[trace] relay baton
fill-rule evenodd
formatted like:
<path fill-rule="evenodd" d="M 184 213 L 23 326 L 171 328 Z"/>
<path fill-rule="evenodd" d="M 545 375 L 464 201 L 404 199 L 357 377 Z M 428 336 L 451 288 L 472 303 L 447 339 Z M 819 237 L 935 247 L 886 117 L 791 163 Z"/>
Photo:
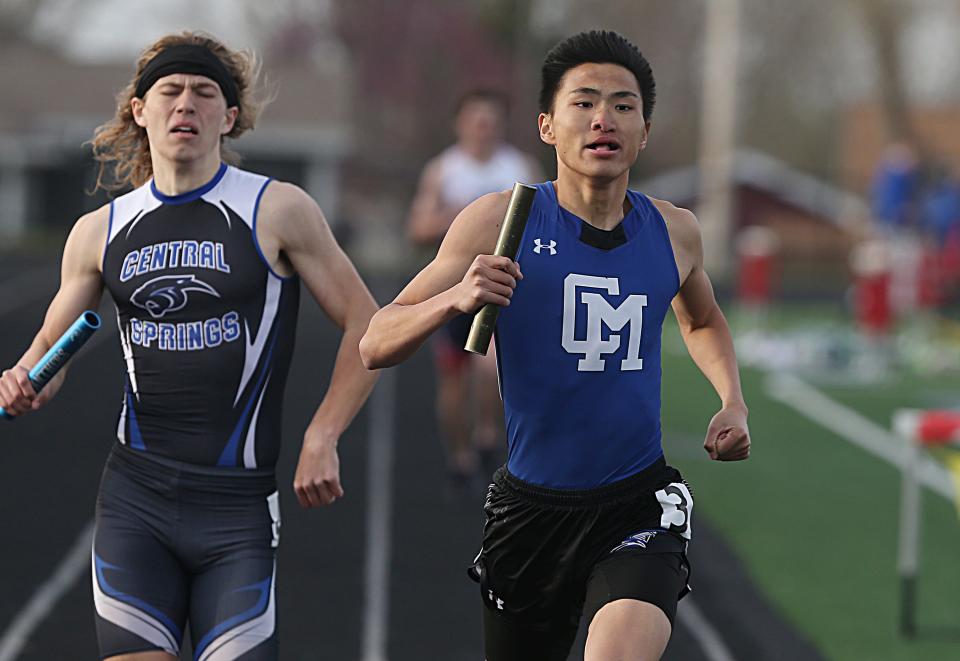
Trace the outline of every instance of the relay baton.
<path fill-rule="evenodd" d="M 80 348 L 101 325 L 101 319 L 95 312 L 87 310 L 79 317 L 57 341 L 28 373 L 28 377 L 35 391 L 39 393 L 42 389 Z M 0 406 L 0 416 L 11 421 L 15 417 L 7 413 Z"/>
<path fill-rule="evenodd" d="M 510 257 L 515 260 L 537 189 L 534 187 L 516 182 L 502 223 L 494 255 Z M 500 306 L 488 302 L 474 316 L 464 349 L 475 354 L 486 355 L 496 323 Z"/>

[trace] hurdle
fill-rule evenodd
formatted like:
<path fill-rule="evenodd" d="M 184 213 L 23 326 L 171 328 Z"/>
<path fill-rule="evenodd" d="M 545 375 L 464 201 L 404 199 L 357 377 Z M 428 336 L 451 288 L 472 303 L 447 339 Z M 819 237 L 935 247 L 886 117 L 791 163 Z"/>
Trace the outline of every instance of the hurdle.
<path fill-rule="evenodd" d="M 913 639 L 916 635 L 917 581 L 919 573 L 919 556 L 921 537 L 921 452 L 924 447 L 951 445 L 960 446 L 960 411 L 937 410 L 901 409 L 895 412 L 893 418 L 893 429 L 904 442 L 902 472 L 898 551 L 898 571 L 900 582 L 900 629 L 903 636 Z M 957 485 L 954 477 L 955 490 Z"/>

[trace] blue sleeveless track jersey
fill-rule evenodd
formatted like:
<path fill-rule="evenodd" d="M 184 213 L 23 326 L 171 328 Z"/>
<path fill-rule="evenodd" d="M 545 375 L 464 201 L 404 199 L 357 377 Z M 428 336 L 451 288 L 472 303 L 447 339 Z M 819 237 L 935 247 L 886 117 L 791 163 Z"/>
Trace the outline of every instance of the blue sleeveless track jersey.
<path fill-rule="evenodd" d="M 112 202 L 109 234 L 103 261 L 103 279 L 115 302 L 127 375 L 117 439 L 131 448 L 193 464 L 228 467 L 273 468 L 279 452 L 282 396 L 294 342 L 300 280 L 280 277 L 271 271 L 258 245 L 255 232 L 258 205 L 269 178 L 223 165 L 212 180 L 199 189 L 173 197 L 157 192 L 152 181 Z"/>
<path fill-rule="evenodd" d="M 679 276 L 664 219 L 648 198 L 630 190 L 627 194 L 633 208 L 622 221 L 627 242 L 607 251 L 580 241 L 582 220 L 559 206 L 553 184 L 539 184 L 517 260 L 525 277 L 518 283 L 510 305 L 501 310 L 496 331 L 499 368 L 509 444 L 508 471 L 525 481 L 554 488 L 584 489 L 608 484 L 637 473 L 662 456 L 660 415 L 661 337 L 663 319 L 679 287 Z"/>

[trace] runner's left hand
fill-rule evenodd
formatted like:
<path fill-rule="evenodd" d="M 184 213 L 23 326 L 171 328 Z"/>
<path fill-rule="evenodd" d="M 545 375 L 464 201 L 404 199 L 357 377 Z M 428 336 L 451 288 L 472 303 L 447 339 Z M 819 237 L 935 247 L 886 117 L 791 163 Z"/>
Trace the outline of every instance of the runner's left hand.
<path fill-rule="evenodd" d="M 301 506 L 305 508 L 317 507 L 331 504 L 344 495 L 339 476 L 339 460 L 337 452 L 337 439 L 331 439 L 308 427 L 304 440 L 294 478 L 294 490 Z"/>
<path fill-rule="evenodd" d="M 713 417 L 709 425 L 704 443 L 704 448 L 712 460 L 727 461 L 737 461 L 747 459 L 750 454 L 751 441 L 747 424 L 747 414 L 745 409 L 737 407 L 729 407 L 721 410 Z"/>

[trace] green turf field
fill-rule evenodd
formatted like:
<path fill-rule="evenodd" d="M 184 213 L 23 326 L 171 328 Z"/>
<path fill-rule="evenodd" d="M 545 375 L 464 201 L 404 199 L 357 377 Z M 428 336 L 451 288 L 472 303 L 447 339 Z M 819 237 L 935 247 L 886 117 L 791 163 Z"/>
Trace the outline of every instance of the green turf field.
<path fill-rule="evenodd" d="M 677 332 L 667 324 L 665 331 L 663 418 L 667 459 L 681 470 L 693 486 L 697 514 L 709 519 L 741 556 L 760 587 L 788 619 L 807 635 L 829 659 L 856 661 L 960 659 L 960 521 L 952 503 L 925 490 L 918 621 L 919 635 L 915 641 L 904 640 L 898 633 L 898 589 L 896 555 L 900 478 L 898 470 L 852 445 L 834 433 L 765 395 L 765 374 L 752 368 L 743 371 L 754 449 L 750 461 L 739 464 L 710 463 L 700 447 L 706 426 L 718 403 L 710 387 L 689 359 L 670 350 Z M 818 387 L 822 392 L 887 428 L 895 408 L 945 406 L 943 399 L 960 386 L 955 378 L 926 379 L 907 375 L 894 381 L 876 385 Z"/>

